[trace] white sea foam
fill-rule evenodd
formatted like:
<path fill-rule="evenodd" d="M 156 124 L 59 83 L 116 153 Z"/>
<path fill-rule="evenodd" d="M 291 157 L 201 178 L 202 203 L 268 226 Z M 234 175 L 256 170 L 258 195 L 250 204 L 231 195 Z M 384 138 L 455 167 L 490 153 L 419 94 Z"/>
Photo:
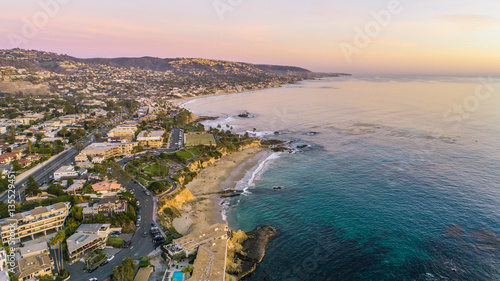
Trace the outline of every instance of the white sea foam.
<path fill-rule="evenodd" d="M 279 158 L 281 152 L 276 152 L 271 154 L 262 161 L 261 161 L 255 166 L 253 168 L 246 172 L 245 176 L 239 181 L 236 183 L 235 190 L 241 190 L 243 191 L 242 195 L 248 195 L 252 193 L 248 189 L 255 186 L 255 181 L 260 179 L 262 175 L 268 168 L 270 163 L 275 159 Z M 222 199 L 219 203 L 220 206 L 222 206 L 221 211 L 221 215 L 223 220 L 227 222 L 227 211 L 230 204 L 228 199 Z M 236 202 L 237 205 L 240 202 L 240 198 Z"/>
<path fill-rule="evenodd" d="M 243 194 L 252 194 L 248 189 L 255 186 L 255 181 L 260 179 L 262 175 L 267 169 L 272 160 L 277 159 L 282 152 L 275 152 L 270 155 L 253 168 L 248 171 L 245 175 L 236 185 L 235 189 L 244 191 Z"/>

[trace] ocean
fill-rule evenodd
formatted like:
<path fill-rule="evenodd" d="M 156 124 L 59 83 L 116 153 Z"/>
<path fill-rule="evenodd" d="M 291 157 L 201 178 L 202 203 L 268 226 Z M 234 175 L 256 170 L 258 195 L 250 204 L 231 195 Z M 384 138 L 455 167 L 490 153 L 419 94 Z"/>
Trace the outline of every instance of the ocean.
<path fill-rule="evenodd" d="M 248 172 L 237 187 L 247 192 L 226 202 L 225 214 L 231 228 L 249 231 L 260 225 L 271 225 L 279 234 L 269 242 L 264 260 L 247 280 L 471 280 L 500 280 L 500 109 L 500 80 L 494 77 L 384 76 L 354 76 L 305 81 L 275 89 L 202 98 L 184 104 L 197 115 L 221 117 L 213 121 L 207 121 L 206 126 L 232 126 L 234 132 L 249 132 L 263 138 L 285 140 L 294 153 L 274 153 Z M 251 118 L 237 117 L 247 111 Z M 282 186 L 283 190 L 274 190 L 273 186 Z"/>

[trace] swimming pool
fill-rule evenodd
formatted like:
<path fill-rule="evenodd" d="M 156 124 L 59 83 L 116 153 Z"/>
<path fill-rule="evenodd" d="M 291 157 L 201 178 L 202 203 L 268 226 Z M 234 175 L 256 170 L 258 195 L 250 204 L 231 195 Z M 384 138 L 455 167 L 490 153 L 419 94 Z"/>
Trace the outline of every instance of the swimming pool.
<path fill-rule="evenodd" d="M 176 281 L 183 281 L 183 273 L 180 271 L 176 271 L 177 272 L 174 272 L 172 277 L 173 279 L 171 280 Z"/>

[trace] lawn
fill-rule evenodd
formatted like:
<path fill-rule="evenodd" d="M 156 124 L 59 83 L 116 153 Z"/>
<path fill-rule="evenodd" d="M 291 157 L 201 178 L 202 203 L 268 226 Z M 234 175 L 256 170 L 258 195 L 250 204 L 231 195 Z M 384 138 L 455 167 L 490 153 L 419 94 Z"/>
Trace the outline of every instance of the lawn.
<path fill-rule="evenodd" d="M 191 147 L 186 149 L 188 150 L 194 154 L 196 156 L 200 154 L 200 151 L 198 147 Z"/>
<path fill-rule="evenodd" d="M 160 175 L 158 174 L 167 175 L 169 171 L 168 167 L 161 165 L 153 164 L 149 164 L 151 165 L 147 165 L 144 169 L 144 172 L 154 175 Z M 161 173 L 160 171 L 161 168 Z"/>
<path fill-rule="evenodd" d="M 110 237 L 107 242 L 106 244 L 109 246 L 118 247 L 123 247 L 123 246 L 125 242 L 124 240 L 120 238 L 116 238 Z"/>
<path fill-rule="evenodd" d="M 215 139 L 214 138 L 212 134 L 187 134 L 186 137 L 186 141 L 185 145 L 186 147 L 193 146 L 204 145 L 208 146 L 212 145 L 216 145 Z"/>
<path fill-rule="evenodd" d="M 182 150 L 174 153 L 177 159 L 178 158 L 181 162 L 185 163 L 194 156 L 189 152 L 184 150 Z"/>

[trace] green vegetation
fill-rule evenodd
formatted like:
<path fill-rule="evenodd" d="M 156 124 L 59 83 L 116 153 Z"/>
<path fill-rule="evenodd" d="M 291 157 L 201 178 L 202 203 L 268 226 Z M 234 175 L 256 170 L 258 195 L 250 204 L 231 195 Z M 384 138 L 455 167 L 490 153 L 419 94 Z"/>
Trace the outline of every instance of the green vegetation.
<path fill-rule="evenodd" d="M 186 149 L 188 150 L 194 154 L 196 156 L 197 156 L 201 153 L 199 148 L 196 146 L 192 146 L 194 147 L 190 147 Z"/>
<path fill-rule="evenodd" d="M 123 239 L 119 238 L 109 237 L 111 238 L 108 238 L 106 245 L 111 246 L 117 248 L 122 248 L 125 242 Z"/>
<path fill-rule="evenodd" d="M 166 183 L 160 181 L 156 181 L 154 182 L 153 182 L 147 187 L 148 189 L 149 190 L 156 194 L 156 195 L 161 194 L 169 189 L 172 185 L 173 184 L 169 181 L 166 181 Z"/>
<path fill-rule="evenodd" d="M 114 268 L 113 267 L 113 272 L 111 277 L 111 281 L 133 281 L 134 277 L 135 276 L 134 271 L 136 267 L 134 260 L 129 257 L 127 257 L 120 265 Z"/>
<path fill-rule="evenodd" d="M 169 171 L 168 167 L 161 165 L 153 164 L 149 164 L 144 167 L 143 171 L 150 174 L 151 175 L 155 176 L 168 175 Z"/>
<path fill-rule="evenodd" d="M 181 151 L 176 151 L 175 153 L 169 154 L 173 159 L 185 164 L 187 163 L 187 161 L 193 157 L 191 153 L 187 151 L 183 150 L 179 150 Z"/>

